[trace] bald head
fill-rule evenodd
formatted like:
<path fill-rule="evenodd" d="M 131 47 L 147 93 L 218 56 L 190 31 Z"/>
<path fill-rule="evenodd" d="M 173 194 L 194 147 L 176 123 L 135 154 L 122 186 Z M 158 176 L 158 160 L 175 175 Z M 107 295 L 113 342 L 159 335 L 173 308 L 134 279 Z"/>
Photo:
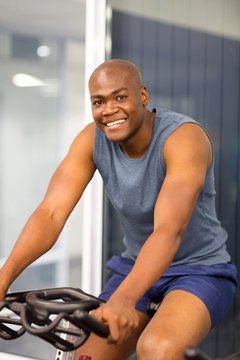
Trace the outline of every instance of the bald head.
<path fill-rule="evenodd" d="M 89 80 L 89 86 L 102 72 L 102 74 L 106 74 L 111 72 L 113 74 L 119 74 L 119 76 L 126 76 L 130 78 L 131 78 L 131 80 L 138 88 L 142 86 L 142 76 L 140 71 L 138 67 L 134 64 L 129 61 L 120 59 L 113 59 L 103 63 L 95 69 L 91 76 Z"/>

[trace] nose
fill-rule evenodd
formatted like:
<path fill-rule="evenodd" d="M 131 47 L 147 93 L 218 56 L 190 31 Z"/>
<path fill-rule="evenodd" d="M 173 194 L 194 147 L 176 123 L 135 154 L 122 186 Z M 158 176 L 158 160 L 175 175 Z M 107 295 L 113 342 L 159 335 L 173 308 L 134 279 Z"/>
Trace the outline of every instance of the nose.
<path fill-rule="evenodd" d="M 109 116 L 114 114 L 118 112 L 118 108 L 117 104 L 113 101 L 109 101 L 105 102 L 102 113 L 105 116 Z"/>

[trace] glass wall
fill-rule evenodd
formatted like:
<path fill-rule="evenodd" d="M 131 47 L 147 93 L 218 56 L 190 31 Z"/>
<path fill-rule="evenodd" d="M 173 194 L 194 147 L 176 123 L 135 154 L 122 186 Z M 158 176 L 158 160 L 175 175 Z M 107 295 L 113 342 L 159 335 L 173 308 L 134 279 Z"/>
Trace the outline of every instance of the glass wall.
<path fill-rule="evenodd" d="M 43 198 L 50 178 L 59 163 L 65 155 L 73 139 L 84 125 L 85 29 L 85 1 L 53 0 L 39 2 L 31 0 L 6 1 L 0 0 L 0 166 L 0 266 L 4 262 L 28 217 Z M 81 256 L 82 252 L 81 229 L 82 207 L 81 202 L 76 208 L 65 227 L 59 241 L 52 250 L 23 272 L 10 288 L 11 292 L 42 288 L 65 286 L 81 287 Z M 0 351 L 29 356 L 47 360 L 54 357 L 55 349 L 43 341 L 31 336 L 26 335 L 11 342 L 0 340 Z"/>
<path fill-rule="evenodd" d="M 150 109 L 154 106 L 166 107 L 193 117 L 207 128 L 214 141 L 216 158 L 215 165 L 217 196 L 217 211 L 223 225 L 227 230 L 229 235 L 228 248 L 235 263 L 240 271 L 240 249 L 239 245 L 240 229 L 240 166 L 240 134 L 239 101 L 240 87 L 239 83 L 240 55 L 240 0 L 198 0 L 181 0 L 119 1 L 111 0 L 112 16 L 111 34 L 112 48 L 111 58 L 125 58 L 139 66 L 143 74 L 143 80 L 149 91 L 151 100 Z M 212 357 L 221 357 L 240 350 L 240 294 L 238 288 L 234 303 L 227 315 L 218 327 L 212 331 L 202 345 L 202 349 Z M 104 246 L 105 260 L 115 253 L 121 252 L 121 231 L 119 227 L 117 216 L 106 197 L 105 202 Z M 104 282 L 108 275 L 104 272 Z"/>

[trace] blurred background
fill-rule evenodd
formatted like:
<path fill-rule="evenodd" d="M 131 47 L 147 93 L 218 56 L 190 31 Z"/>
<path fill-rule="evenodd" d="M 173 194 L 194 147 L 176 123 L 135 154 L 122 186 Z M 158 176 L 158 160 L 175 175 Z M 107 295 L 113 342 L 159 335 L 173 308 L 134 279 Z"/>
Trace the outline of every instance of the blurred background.
<path fill-rule="evenodd" d="M 77 134 L 92 119 L 87 95 L 87 79 L 94 68 L 106 59 L 119 58 L 130 60 L 140 67 L 151 98 L 149 109 L 155 106 L 166 107 L 193 117 L 207 128 L 214 142 L 215 150 L 216 204 L 218 215 L 229 235 L 228 248 L 234 262 L 240 268 L 240 108 L 240 0 L 121 0 L 44 0 L 40 2 L 36 0 L 0 0 L 0 265 L 4 262 L 28 217 L 42 199 L 51 176 Z M 105 262 L 111 255 L 122 251 L 121 234 L 117 215 L 103 192 L 101 180 L 97 179 L 73 212 L 54 248 L 25 271 L 11 286 L 11 292 L 51 287 L 76 286 L 96 295 L 109 275 L 104 266 Z M 240 350 L 240 294 L 238 289 L 232 306 L 226 317 L 201 345 L 201 349 L 213 357 L 225 356 Z M 55 349 L 41 340 L 26 335 L 14 341 L 0 341 L 0 350 L 7 360 L 7 353 L 29 358 L 47 360 L 55 358 Z"/>

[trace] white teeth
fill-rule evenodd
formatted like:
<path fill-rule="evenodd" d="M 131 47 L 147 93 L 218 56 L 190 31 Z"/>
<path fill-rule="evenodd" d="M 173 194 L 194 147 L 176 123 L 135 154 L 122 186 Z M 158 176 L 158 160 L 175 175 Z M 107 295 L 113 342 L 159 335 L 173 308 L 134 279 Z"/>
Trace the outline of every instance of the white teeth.
<path fill-rule="evenodd" d="M 113 122 L 107 123 L 106 124 L 108 127 L 116 125 L 124 122 L 126 120 L 124 119 L 120 120 L 118 120 Z"/>

